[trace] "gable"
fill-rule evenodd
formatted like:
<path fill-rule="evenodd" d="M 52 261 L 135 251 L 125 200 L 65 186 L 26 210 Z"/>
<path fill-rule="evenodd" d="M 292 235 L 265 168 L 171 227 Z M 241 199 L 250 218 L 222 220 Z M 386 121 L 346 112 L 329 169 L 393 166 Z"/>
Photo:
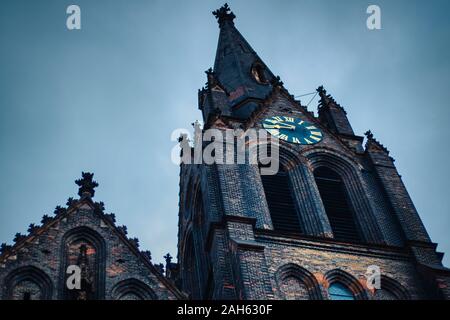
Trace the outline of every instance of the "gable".
<path fill-rule="evenodd" d="M 0 256 L 0 274 L 1 294 L 4 299 L 20 299 L 32 293 L 31 299 L 79 299 L 80 291 L 68 290 L 66 286 L 67 268 L 71 265 L 79 266 L 84 270 L 88 270 L 86 278 L 90 279 L 86 290 L 81 290 L 84 298 L 91 299 L 178 299 L 184 296 L 175 286 L 175 284 L 158 271 L 152 263 L 150 255 L 138 250 L 138 240 L 127 238 L 126 227 L 116 227 L 114 215 L 104 214 L 101 203 L 95 203 L 88 199 L 73 201 L 68 209 L 59 209 L 55 219 L 48 219 L 42 227 L 38 227 L 28 236 L 23 238 Z M 52 290 L 40 293 L 43 282 L 43 278 Z M 23 272 L 28 269 L 26 278 Z"/>

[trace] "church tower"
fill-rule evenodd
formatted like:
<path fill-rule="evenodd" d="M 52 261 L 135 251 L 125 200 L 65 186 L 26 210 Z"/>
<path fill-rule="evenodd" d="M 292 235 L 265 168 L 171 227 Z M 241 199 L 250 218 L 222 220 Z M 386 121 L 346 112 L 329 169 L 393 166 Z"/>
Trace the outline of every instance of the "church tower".
<path fill-rule="evenodd" d="M 271 134 L 280 138 L 280 167 L 276 175 L 261 175 L 257 164 L 181 164 L 180 184 L 178 257 L 182 290 L 194 299 L 420 299 L 450 298 L 450 271 L 441 264 L 443 254 L 436 251 L 436 244 L 431 241 L 387 149 L 368 131 L 365 138 L 355 134 L 343 108 L 321 85 L 317 90 L 320 99 L 317 117 L 290 94 L 235 27 L 235 16 L 227 4 L 213 12 L 218 22 L 220 31 L 214 68 L 207 71 L 207 84 L 198 92 L 199 108 L 202 112 L 204 124 L 202 129 L 196 124 L 197 130 L 268 129 Z M 377 275 L 380 283 L 371 282 Z"/>

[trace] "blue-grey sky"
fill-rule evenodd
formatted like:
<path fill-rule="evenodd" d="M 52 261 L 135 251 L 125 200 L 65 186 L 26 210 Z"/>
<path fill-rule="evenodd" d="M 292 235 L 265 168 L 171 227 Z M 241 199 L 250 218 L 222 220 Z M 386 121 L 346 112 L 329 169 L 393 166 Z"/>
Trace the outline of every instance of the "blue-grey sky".
<path fill-rule="evenodd" d="M 202 117 L 197 109 L 197 91 L 206 81 L 204 70 L 213 65 L 218 36 L 218 26 L 211 12 L 222 5 L 223 0 L 182 1 L 164 0 L 3 0 L 0 6 L 0 173 L 0 242 L 10 242 L 16 232 L 25 233 L 29 222 L 39 222 L 43 214 L 53 212 L 55 205 L 64 204 L 69 196 L 76 196 L 77 188 L 73 181 L 84 171 L 93 171 L 99 185 L 94 199 L 105 202 L 107 212 L 115 212 L 118 223 L 128 225 L 129 235 L 139 237 L 142 248 L 150 249 L 158 262 L 167 251 L 176 256 L 179 168 L 170 162 L 170 153 L 174 143 L 169 138 L 173 129 L 190 127 L 190 123 Z M 368 128 L 389 149 L 433 241 L 439 243 L 438 250 L 450 253 L 449 159 L 450 43 L 450 1 L 333 1 L 242 0 L 228 1 L 236 16 L 236 26 L 275 74 L 280 75 L 287 89 L 295 96 L 310 92 L 322 84 L 346 109 L 355 132 L 362 135 Z M 74 32 L 66 29 L 66 7 L 74 3 L 81 7 L 82 29 Z M 381 6 L 382 30 L 370 31 L 366 28 L 366 9 L 370 3 Z M 309 107 L 316 110 L 317 98 Z M 450 256 L 446 254 L 445 263 L 449 266 Z"/>

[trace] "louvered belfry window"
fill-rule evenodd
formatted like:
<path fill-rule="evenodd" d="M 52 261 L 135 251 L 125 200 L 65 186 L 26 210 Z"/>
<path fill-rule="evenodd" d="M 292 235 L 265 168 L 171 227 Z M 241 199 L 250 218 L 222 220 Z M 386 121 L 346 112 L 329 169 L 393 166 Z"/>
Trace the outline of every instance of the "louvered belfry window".
<path fill-rule="evenodd" d="M 275 231 L 287 232 L 300 234 L 302 230 L 301 229 L 290 186 L 288 173 L 280 170 L 276 175 L 261 175 L 263 185 L 266 198 L 270 212 L 273 225 Z"/>
<path fill-rule="evenodd" d="M 319 167 L 314 172 L 315 179 L 327 215 L 335 238 L 336 240 L 348 242 L 360 242 L 361 240 L 354 218 L 354 216 L 349 204 L 345 186 L 340 176 L 332 170 L 326 167 Z"/>

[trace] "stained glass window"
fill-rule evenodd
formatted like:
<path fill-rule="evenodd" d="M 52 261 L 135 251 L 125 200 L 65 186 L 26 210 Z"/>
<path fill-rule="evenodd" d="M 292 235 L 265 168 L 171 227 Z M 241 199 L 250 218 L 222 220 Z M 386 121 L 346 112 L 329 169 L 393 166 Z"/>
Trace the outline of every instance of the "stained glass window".
<path fill-rule="evenodd" d="M 332 283 L 329 287 L 328 291 L 330 300 L 355 300 L 353 293 L 344 285 L 340 283 L 336 282 L 337 283 Z"/>

